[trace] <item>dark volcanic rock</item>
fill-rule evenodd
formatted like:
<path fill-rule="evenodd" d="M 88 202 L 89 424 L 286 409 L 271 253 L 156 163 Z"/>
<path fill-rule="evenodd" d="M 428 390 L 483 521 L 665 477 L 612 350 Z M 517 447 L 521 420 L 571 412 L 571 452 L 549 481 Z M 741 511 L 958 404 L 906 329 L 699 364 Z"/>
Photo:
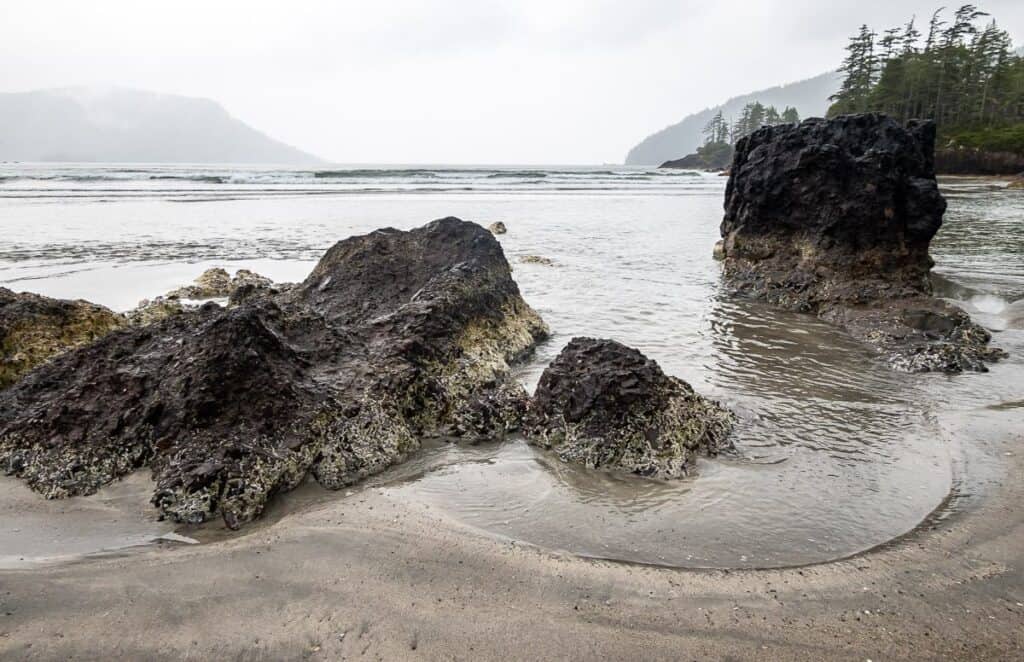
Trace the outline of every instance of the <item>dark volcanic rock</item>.
<path fill-rule="evenodd" d="M 721 241 L 715 255 L 724 261 L 725 282 L 735 290 L 789 309 L 817 313 L 893 356 L 893 366 L 914 371 L 984 369 L 984 362 L 998 358 L 1002 352 L 986 347 L 990 336 L 954 306 L 931 299 L 929 244 L 941 225 L 946 203 L 938 191 L 933 164 L 935 128 L 932 122 L 910 122 L 905 128 L 884 115 L 866 114 L 762 128 L 738 143 L 727 189 Z M 924 310 L 945 320 L 936 327 L 908 311 Z"/>
<path fill-rule="evenodd" d="M 621 470 L 645 476 L 668 478 L 684 476 L 689 472 L 698 453 L 713 455 L 731 446 L 727 439 L 733 424 L 733 416 L 716 403 L 704 399 L 682 380 L 666 375 L 657 364 L 636 350 L 611 340 L 574 338 L 544 372 L 524 419 L 523 432 L 530 443 L 554 450 L 562 460 L 579 463 L 592 468 L 600 467 Z"/>
<path fill-rule="evenodd" d="M 88 302 L 60 300 L 29 293 L 16 293 L 0 287 L 0 389 L 7 387 L 31 369 L 66 350 L 89 343 L 124 325 L 125 319 L 108 309 Z"/>
<path fill-rule="evenodd" d="M 179 521 L 200 522 L 219 512 L 232 528 L 258 516 L 272 493 L 292 488 L 310 471 L 325 487 L 340 488 L 386 468 L 417 448 L 422 435 L 499 436 L 518 423 L 527 394 L 508 374 L 508 363 L 529 352 L 547 328 L 521 298 L 497 240 L 480 226 L 449 217 L 409 232 L 386 229 L 342 241 L 331 248 L 304 282 L 286 291 L 247 298 L 227 310 L 212 303 L 144 326 L 121 330 L 43 366 L 0 395 L 0 462 L 48 498 L 86 494 L 138 467 L 151 466 L 158 485 L 153 501 L 165 515 Z"/>
<path fill-rule="evenodd" d="M 704 160 L 699 154 L 693 153 L 681 158 L 667 161 L 661 164 L 658 168 L 673 169 L 685 169 L 698 170 L 708 167 Z"/>

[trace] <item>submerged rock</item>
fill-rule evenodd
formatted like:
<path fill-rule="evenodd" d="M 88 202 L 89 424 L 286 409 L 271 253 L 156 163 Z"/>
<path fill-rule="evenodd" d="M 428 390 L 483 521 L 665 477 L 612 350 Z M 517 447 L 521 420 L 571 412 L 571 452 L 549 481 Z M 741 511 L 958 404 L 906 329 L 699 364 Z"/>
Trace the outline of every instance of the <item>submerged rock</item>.
<path fill-rule="evenodd" d="M 544 372 L 524 418 L 523 432 L 529 442 L 552 450 L 564 461 L 582 464 L 588 467 L 615 469 L 650 477 L 673 478 L 684 476 L 691 471 L 697 454 L 715 455 L 721 450 L 732 448 L 728 438 L 734 419 L 729 411 L 697 394 L 685 381 L 666 375 L 657 364 L 636 350 L 611 340 L 574 338 Z"/>
<path fill-rule="evenodd" d="M 272 493 L 291 489 L 309 473 L 330 489 L 348 485 L 403 459 L 425 435 L 495 436 L 517 426 L 528 396 L 509 374 L 509 363 L 526 354 L 547 331 L 540 317 L 522 300 L 497 240 L 482 227 L 449 217 L 408 232 L 387 229 L 343 240 L 330 249 L 305 281 L 285 291 L 248 298 L 229 309 L 212 303 L 146 325 L 123 330 L 51 362 L 0 394 L 0 463 L 48 498 L 87 494 L 140 466 L 152 467 L 157 484 L 153 501 L 165 516 L 184 522 L 202 522 L 217 512 L 233 528 L 259 515 Z"/>
<path fill-rule="evenodd" d="M 489 231 L 496 235 L 501 235 L 507 233 L 507 228 L 503 222 L 498 221 L 493 223 L 488 227 Z"/>
<path fill-rule="evenodd" d="M 526 264 L 536 264 L 544 266 L 556 266 L 555 261 L 550 258 L 538 255 L 524 255 L 519 257 L 519 262 Z"/>
<path fill-rule="evenodd" d="M 0 287 L 0 389 L 7 387 L 30 370 L 62 352 L 91 342 L 124 325 L 124 319 L 109 309 L 88 302 L 53 299 L 30 293 L 16 293 Z"/>
<path fill-rule="evenodd" d="M 917 371 L 985 370 L 984 362 L 998 358 L 1003 353 L 987 347 L 990 335 L 959 309 L 931 298 L 929 243 L 940 227 L 947 204 L 938 191 L 934 170 L 935 125 L 930 122 L 909 122 L 905 127 L 879 113 L 761 128 L 738 143 L 726 194 L 722 241 L 714 253 L 723 260 L 725 281 L 733 290 L 793 310 L 815 313 L 888 353 L 894 367 Z M 921 309 L 946 320 L 935 326 L 912 313 Z"/>

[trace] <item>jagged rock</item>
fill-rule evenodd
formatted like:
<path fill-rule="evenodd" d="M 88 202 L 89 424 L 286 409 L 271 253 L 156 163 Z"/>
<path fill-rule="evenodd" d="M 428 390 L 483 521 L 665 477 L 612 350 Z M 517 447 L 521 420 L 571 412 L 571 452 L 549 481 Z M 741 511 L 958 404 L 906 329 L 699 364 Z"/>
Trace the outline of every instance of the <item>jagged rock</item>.
<path fill-rule="evenodd" d="M 151 324 L 173 315 L 182 314 L 185 310 L 197 308 L 183 304 L 178 298 L 167 298 L 161 295 L 152 300 L 146 299 L 141 300 L 137 307 L 125 313 L 125 317 L 130 324 L 137 326 Z"/>
<path fill-rule="evenodd" d="M 164 295 L 140 301 L 136 308 L 125 313 L 125 318 L 133 325 L 151 324 L 170 316 L 197 309 L 207 300 L 228 298 L 229 305 L 236 305 L 261 294 L 275 294 L 287 288 L 275 284 L 270 279 L 245 269 L 238 270 L 233 278 L 224 269 L 213 268 L 206 271 L 197 278 L 193 285 L 178 288 Z"/>
<path fill-rule="evenodd" d="M 935 124 L 911 121 L 905 128 L 882 114 L 863 114 L 759 129 L 738 143 L 727 189 L 721 241 L 715 255 L 723 260 L 725 281 L 733 290 L 789 309 L 818 314 L 885 352 L 895 368 L 914 370 L 985 370 L 984 363 L 1003 354 L 986 346 L 990 335 L 957 308 L 931 299 L 929 243 L 940 227 L 946 204 L 939 192 L 934 173 Z M 925 310 L 948 321 L 936 327 L 920 328 L 914 310 Z"/>
<path fill-rule="evenodd" d="M 381 470 L 416 450 L 423 435 L 497 436 L 517 426 L 528 396 L 509 374 L 509 363 L 529 352 L 547 327 L 522 299 L 497 241 L 482 227 L 449 217 L 408 232 L 387 229 L 343 240 L 330 249 L 305 281 L 281 292 L 252 297 L 228 309 L 212 303 L 149 324 L 116 332 L 91 345 L 63 355 L 0 394 L 0 464 L 49 498 L 86 494 L 140 466 L 152 467 L 157 483 L 153 501 L 165 516 L 184 522 L 200 522 L 219 512 L 232 528 L 259 515 L 271 494 L 293 488 L 310 472 L 326 487 L 340 488 Z"/>
<path fill-rule="evenodd" d="M 498 221 L 493 223 L 488 227 L 489 231 L 496 235 L 501 235 L 507 233 L 507 229 L 505 223 Z"/>
<path fill-rule="evenodd" d="M 223 268 L 212 268 L 205 271 L 190 285 L 178 288 L 164 295 L 163 299 L 181 299 L 204 300 L 219 298 L 229 298 L 238 288 L 270 289 L 274 283 L 269 279 L 246 269 L 238 270 L 233 278 Z"/>
<path fill-rule="evenodd" d="M 656 478 L 676 478 L 689 474 L 698 454 L 715 455 L 721 450 L 732 448 L 728 438 L 734 419 L 729 411 L 697 394 L 685 381 L 666 375 L 657 364 L 636 350 L 611 340 L 574 338 L 544 372 L 524 418 L 523 433 L 530 443 L 553 450 L 563 461 L 574 462 L 593 468 L 608 468 Z"/>
<path fill-rule="evenodd" d="M 0 288 L 0 389 L 8 387 L 28 371 L 66 350 L 91 342 L 124 325 L 124 319 L 107 308 L 80 300 L 76 301 L 60 300 L 29 293 L 15 293 L 5 288 Z"/>

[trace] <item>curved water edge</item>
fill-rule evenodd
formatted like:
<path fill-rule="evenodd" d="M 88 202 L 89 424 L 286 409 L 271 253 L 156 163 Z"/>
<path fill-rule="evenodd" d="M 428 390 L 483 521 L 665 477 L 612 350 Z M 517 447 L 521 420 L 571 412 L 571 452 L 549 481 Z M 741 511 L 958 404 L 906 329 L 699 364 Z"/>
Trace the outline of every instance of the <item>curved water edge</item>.
<path fill-rule="evenodd" d="M 736 437 L 741 456 L 701 462 L 699 476 L 672 485 L 592 472 L 562 464 L 515 438 L 502 445 L 439 445 L 371 484 L 392 499 L 425 506 L 479 532 L 587 557 L 679 567 L 782 567 L 849 558 L 910 533 L 939 514 L 967 509 L 1000 476 L 1001 464 L 977 452 L 979 421 L 992 425 L 991 435 L 1009 435 L 1024 385 L 1024 242 L 1018 220 L 1024 216 L 1024 195 L 983 180 L 954 180 L 943 188 L 951 204 L 946 223 L 933 245 L 939 295 L 958 302 L 994 333 L 994 343 L 1011 353 L 988 374 L 955 376 L 894 374 L 866 348 L 812 318 L 732 299 L 719 290 L 717 266 L 709 259 L 721 214 L 722 177 L 692 174 L 672 179 L 641 169 L 549 169 L 541 179 L 536 168 L 433 171 L 435 178 L 406 172 L 373 179 L 372 171 L 336 178 L 363 190 L 338 192 L 336 181 L 280 195 L 264 182 L 236 185 L 198 179 L 226 174 L 169 169 L 161 178 L 96 182 L 108 204 L 65 197 L 53 180 L 37 186 L 40 197 L 4 196 L 27 183 L 23 178 L 0 185 L 0 230 L 10 239 L 0 251 L 0 285 L 64 297 L 82 297 L 122 309 L 189 281 L 208 266 L 253 269 L 283 282 L 301 278 L 326 246 L 341 237 L 388 225 L 406 228 L 452 213 L 478 222 L 505 221 L 510 232 L 500 238 L 525 298 L 547 319 L 555 334 L 519 372 L 531 389 L 545 366 L 574 334 L 611 337 L 636 347 L 703 393 L 724 402 L 741 415 Z M 281 499 L 258 528 L 313 503 L 344 507 L 345 496 L 304 488 Z M 469 192 L 436 192 L 429 196 L 398 190 L 409 176 L 430 179 L 458 177 Z M 138 544 L 139 539 L 115 533 L 83 546 L 82 553 Z M 126 511 L 98 511 L 98 517 L 124 524 L 149 517 L 134 505 Z M 197 200 L 186 212 L 174 204 L 184 176 L 188 195 Z M 573 192 L 551 190 L 550 181 L 570 177 L 582 180 Z M 518 261 L 525 254 L 552 258 L 559 268 Z M 215 526 L 193 533 L 203 541 L 224 536 Z M 72 512 L 71 502 L 49 502 Z"/>

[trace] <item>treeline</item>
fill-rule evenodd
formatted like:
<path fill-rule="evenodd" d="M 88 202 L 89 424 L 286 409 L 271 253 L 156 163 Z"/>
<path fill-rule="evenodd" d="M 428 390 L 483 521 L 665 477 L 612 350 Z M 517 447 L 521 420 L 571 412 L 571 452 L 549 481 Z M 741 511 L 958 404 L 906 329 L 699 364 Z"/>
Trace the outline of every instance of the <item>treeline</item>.
<path fill-rule="evenodd" d="M 955 141 L 958 135 L 978 142 L 987 141 L 987 149 L 1006 149 L 1011 145 L 999 136 L 1020 135 L 1019 126 L 1024 120 L 1024 59 L 1013 54 L 1011 36 L 974 5 L 963 5 L 947 19 L 942 8 L 933 14 L 925 30 L 920 30 L 913 18 L 906 25 L 876 33 L 865 25 L 850 41 L 845 59 L 840 69 L 845 76 L 839 92 L 833 96 L 829 115 L 874 111 L 886 113 L 898 119 L 925 118 L 937 120 L 941 137 Z"/>
<path fill-rule="evenodd" d="M 735 121 L 731 122 L 724 117 L 721 110 L 715 115 L 703 129 L 704 141 L 705 146 L 712 144 L 723 144 L 730 145 L 734 144 L 741 138 L 751 133 L 762 126 L 771 126 L 787 123 L 795 123 L 801 121 L 798 111 L 792 107 L 787 107 L 781 112 L 774 106 L 764 106 L 761 102 L 756 101 L 746 105 L 742 110 L 739 117 Z"/>

